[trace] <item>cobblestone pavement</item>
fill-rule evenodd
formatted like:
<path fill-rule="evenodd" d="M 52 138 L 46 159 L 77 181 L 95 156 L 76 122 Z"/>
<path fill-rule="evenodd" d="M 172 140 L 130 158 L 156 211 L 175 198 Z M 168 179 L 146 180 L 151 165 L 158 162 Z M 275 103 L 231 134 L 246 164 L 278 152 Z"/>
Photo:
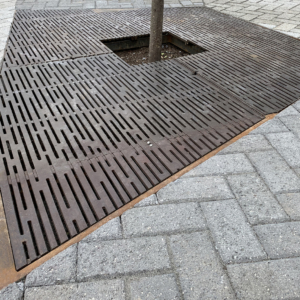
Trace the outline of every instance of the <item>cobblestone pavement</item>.
<path fill-rule="evenodd" d="M 235 16 L 254 23 L 262 25 L 269 28 L 274 29 L 297 38 L 300 38 L 300 0 L 205 0 L 205 6 Z"/>
<path fill-rule="evenodd" d="M 0 300 L 71 299 L 144 299 L 246 299 L 300 299 L 300 100 L 274 118 L 158 192 L 100 228 L 80 242 L 68 248 L 33 271 L 22 281 L 12 284 L 0 292 Z M 300 32 L 300 1 L 206 0 L 206 5 L 241 18 L 297 36 Z M 1 43 L 5 45 L 5 34 L 9 28 L 13 2 L 0 2 L 6 12 L 0 21 Z"/>

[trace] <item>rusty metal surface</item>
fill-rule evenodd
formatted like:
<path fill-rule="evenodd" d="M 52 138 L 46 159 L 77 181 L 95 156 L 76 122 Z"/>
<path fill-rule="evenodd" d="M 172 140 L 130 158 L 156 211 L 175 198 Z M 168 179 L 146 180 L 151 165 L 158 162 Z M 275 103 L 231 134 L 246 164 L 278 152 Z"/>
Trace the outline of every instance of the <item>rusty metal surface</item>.
<path fill-rule="evenodd" d="M 165 15 L 165 31 L 196 44 L 208 51 L 178 59 L 130 67 L 102 43 L 124 37 L 149 35 L 149 9 L 98 14 L 90 10 L 78 11 L 17 11 L 13 25 L 1 74 L 0 93 L 0 187 L 17 271 L 60 245 L 137 197 L 262 120 L 266 114 L 279 111 L 299 98 L 299 74 L 298 70 L 300 42 L 254 25 L 204 8 L 167 9 Z M 241 30 L 233 30 L 238 25 Z"/>

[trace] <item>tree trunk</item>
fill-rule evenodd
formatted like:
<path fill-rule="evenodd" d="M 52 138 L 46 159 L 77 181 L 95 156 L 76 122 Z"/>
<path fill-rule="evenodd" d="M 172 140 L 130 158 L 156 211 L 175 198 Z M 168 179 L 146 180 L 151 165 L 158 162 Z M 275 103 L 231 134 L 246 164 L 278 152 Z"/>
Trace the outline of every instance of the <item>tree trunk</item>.
<path fill-rule="evenodd" d="M 164 0 L 152 0 L 151 26 L 150 36 L 149 55 L 149 62 L 153 62 L 162 60 L 161 59 L 161 54 L 162 38 L 163 20 Z"/>

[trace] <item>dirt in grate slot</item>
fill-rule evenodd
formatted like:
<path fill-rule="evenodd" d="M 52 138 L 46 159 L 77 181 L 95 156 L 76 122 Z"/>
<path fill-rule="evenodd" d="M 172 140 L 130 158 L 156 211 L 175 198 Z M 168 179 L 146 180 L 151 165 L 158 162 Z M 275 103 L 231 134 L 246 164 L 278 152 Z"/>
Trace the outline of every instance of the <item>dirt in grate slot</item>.
<path fill-rule="evenodd" d="M 148 63 L 149 55 L 149 47 L 143 47 L 141 48 L 140 48 L 125 50 L 115 52 L 116 56 L 117 55 L 127 63 L 130 65 L 137 65 L 145 63 Z M 172 59 L 184 56 L 190 55 L 189 53 L 185 51 L 170 43 L 167 43 L 162 45 L 161 60 L 163 60 Z"/>

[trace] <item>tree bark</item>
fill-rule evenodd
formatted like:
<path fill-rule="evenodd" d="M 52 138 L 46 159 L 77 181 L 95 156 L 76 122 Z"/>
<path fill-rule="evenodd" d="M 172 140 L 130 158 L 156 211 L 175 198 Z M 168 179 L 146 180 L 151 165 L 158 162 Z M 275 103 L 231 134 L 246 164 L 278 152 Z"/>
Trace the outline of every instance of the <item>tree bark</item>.
<path fill-rule="evenodd" d="M 153 62 L 162 60 L 161 59 L 161 54 L 162 38 L 163 20 L 164 0 L 152 0 L 151 26 L 150 35 L 149 56 L 149 62 Z"/>

